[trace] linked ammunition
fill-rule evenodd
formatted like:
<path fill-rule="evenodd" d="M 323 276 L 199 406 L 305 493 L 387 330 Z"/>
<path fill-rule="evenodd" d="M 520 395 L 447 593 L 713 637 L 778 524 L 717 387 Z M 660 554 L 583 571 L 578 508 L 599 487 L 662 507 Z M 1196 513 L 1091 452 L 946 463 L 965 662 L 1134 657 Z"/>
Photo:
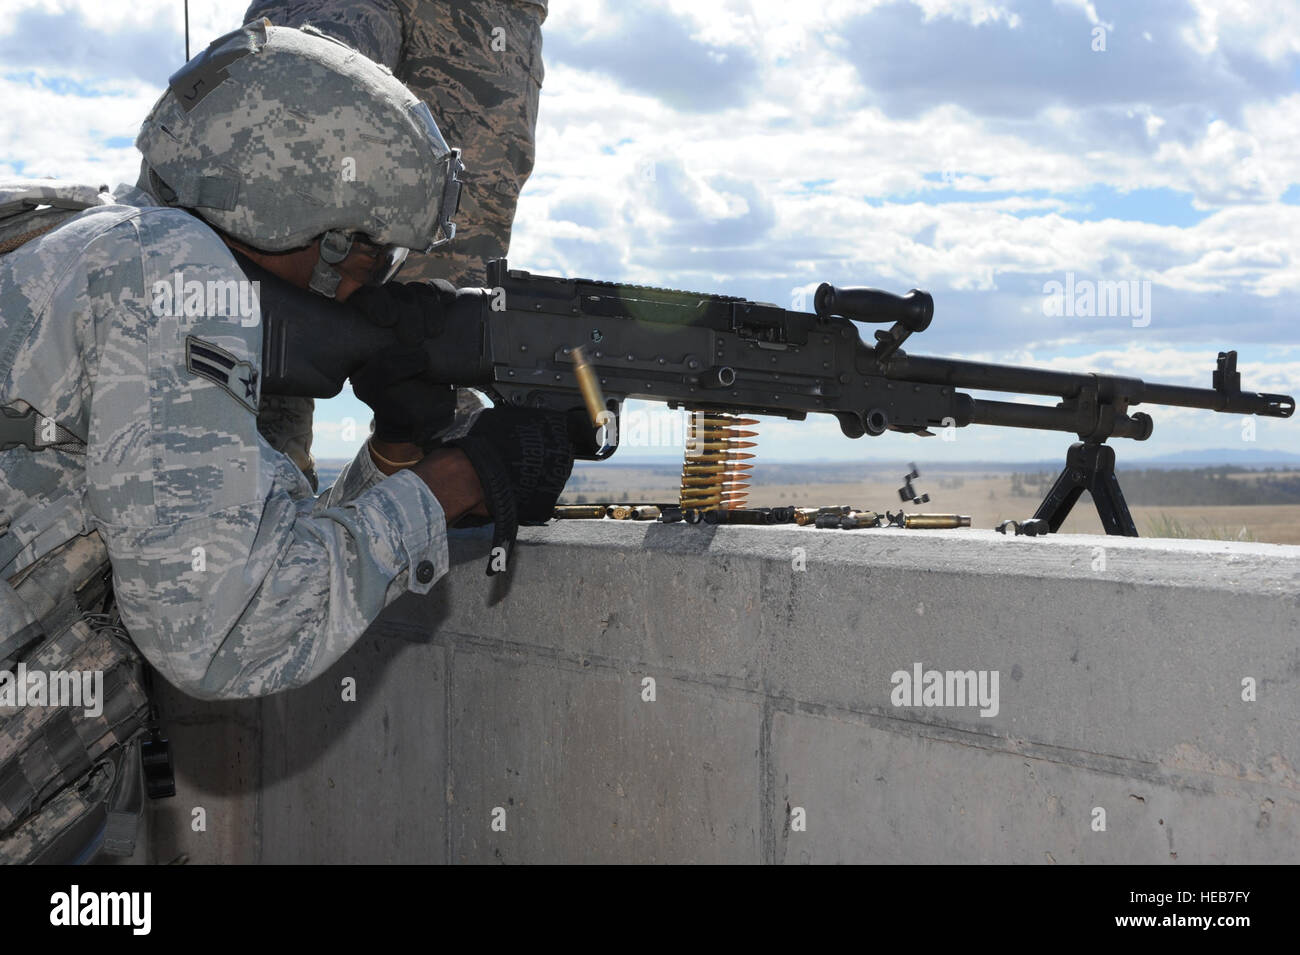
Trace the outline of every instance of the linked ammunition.
<path fill-rule="evenodd" d="M 722 412 L 693 412 L 688 420 L 688 433 L 684 458 L 679 502 L 682 507 L 703 510 L 744 508 L 749 486 L 747 472 L 753 465 L 740 463 L 755 456 L 743 449 L 756 447 L 755 442 L 743 439 L 756 437 L 758 432 L 746 429 L 757 423 L 757 419 L 745 418 Z"/>
<path fill-rule="evenodd" d="M 704 512 L 696 508 L 690 507 L 683 507 L 682 512 L 683 518 L 686 523 L 692 524 L 696 524 L 700 523 Z"/>
<path fill-rule="evenodd" d="M 606 517 L 607 505 L 559 505 L 554 509 L 554 519 L 600 519 Z"/>
<path fill-rule="evenodd" d="M 905 517 L 903 526 L 910 528 L 932 529 L 937 528 L 954 528 L 971 526 L 971 517 L 966 515 L 948 514 L 912 514 Z"/>
<path fill-rule="evenodd" d="M 725 413 L 692 412 L 689 420 L 693 427 L 701 425 L 706 427 L 713 426 L 723 426 L 727 427 L 740 426 L 753 426 L 759 423 L 758 419 L 738 417 Z"/>
<path fill-rule="evenodd" d="M 688 448 L 692 453 L 701 452 L 717 452 L 726 450 L 752 448 L 757 446 L 757 442 L 733 440 L 698 440 L 688 439 Z"/>
<path fill-rule="evenodd" d="M 737 524 L 764 525 L 774 523 L 769 509 L 732 508 L 711 510 L 704 512 L 704 519 L 706 523 L 715 524 Z"/>

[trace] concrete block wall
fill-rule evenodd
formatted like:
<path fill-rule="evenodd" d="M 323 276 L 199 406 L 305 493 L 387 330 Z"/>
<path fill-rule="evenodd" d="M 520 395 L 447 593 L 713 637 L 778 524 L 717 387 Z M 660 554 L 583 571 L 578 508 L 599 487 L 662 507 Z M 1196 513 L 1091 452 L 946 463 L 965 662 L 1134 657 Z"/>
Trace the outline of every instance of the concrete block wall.
<path fill-rule="evenodd" d="M 325 678 L 300 691 L 238 704 L 201 703 L 167 692 L 163 712 L 178 764 L 178 797 L 152 805 L 145 858 L 199 862 L 1057 862 L 1300 862 L 1300 547 L 1070 536 L 1009 539 L 985 530 L 840 532 L 791 527 L 721 527 L 576 521 L 524 529 L 509 581 L 483 575 L 487 538 L 482 532 L 455 532 L 452 573 L 426 597 L 400 599 Z M 974 707 L 899 707 L 891 702 L 892 673 L 923 669 L 998 671 L 999 712 L 986 718 Z M 343 700 L 344 678 L 355 679 L 356 702 Z M 204 809 L 205 830 L 195 831 L 195 807 Z M 1247 679 L 1255 681 L 1255 700 L 1242 700 Z"/>

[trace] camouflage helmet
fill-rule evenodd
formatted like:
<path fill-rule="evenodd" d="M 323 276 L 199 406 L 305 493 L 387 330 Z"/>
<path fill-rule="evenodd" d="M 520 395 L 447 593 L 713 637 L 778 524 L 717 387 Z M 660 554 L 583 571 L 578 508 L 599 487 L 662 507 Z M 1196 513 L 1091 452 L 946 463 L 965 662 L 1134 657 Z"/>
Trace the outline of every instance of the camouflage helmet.
<path fill-rule="evenodd" d="M 451 239 L 459 196 L 459 150 L 449 149 L 427 107 L 385 68 L 311 27 L 279 28 L 262 18 L 219 38 L 170 78 L 168 88 L 144 121 L 135 144 L 143 155 L 142 184 L 167 204 L 188 208 L 221 231 L 254 248 L 273 253 L 302 247 L 323 236 L 333 240 L 334 252 L 359 232 L 373 245 L 426 250 Z"/>

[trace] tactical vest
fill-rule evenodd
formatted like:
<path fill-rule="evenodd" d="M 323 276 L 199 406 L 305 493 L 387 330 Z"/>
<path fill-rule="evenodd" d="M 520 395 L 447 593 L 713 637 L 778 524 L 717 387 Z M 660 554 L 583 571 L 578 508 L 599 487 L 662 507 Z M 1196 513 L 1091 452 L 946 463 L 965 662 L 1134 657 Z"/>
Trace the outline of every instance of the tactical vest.
<path fill-rule="evenodd" d="M 95 532 L 68 541 L 7 580 L 0 580 L 0 863 L 87 863 L 100 853 L 129 857 L 134 851 L 144 794 L 156 797 L 174 794 L 168 746 L 158 729 L 156 709 L 150 703 L 148 668 L 123 628 L 113 599 L 109 558 L 101 537 Z M 0 183 L 0 256 L 58 227 L 81 211 L 108 200 L 102 190 L 45 180 Z M 57 425 L 43 430 L 35 408 L 0 408 L 0 451 L 22 444 L 36 450 L 56 447 L 74 454 L 85 449 L 79 438 Z M 101 691 L 93 705 L 54 705 L 54 673 L 64 694 L 85 674 L 102 674 Z M 0 567 L 8 563 L 17 550 L 5 516 L 0 513 Z"/>

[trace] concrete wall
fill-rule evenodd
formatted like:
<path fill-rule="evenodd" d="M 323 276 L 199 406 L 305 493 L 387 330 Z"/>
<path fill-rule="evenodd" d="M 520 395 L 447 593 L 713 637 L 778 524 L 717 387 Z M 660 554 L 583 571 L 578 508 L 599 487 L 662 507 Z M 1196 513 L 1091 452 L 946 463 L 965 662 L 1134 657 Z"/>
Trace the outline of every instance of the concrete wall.
<path fill-rule="evenodd" d="M 158 861 L 365 862 L 1298 862 L 1300 852 L 1300 547 L 1084 537 L 1004 538 L 988 530 L 819 532 L 811 529 L 574 522 L 524 530 L 510 583 L 483 576 L 484 534 L 458 533 L 451 574 L 425 598 L 399 600 L 328 676 L 302 691 L 236 705 L 201 704 L 168 692 L 163 713 L 178 763 L 178 797 L 153 805 L 146 855 Z M 1000 711 L 990 718 L 969 707 L 899 707 L 891 704 L 891 674 L 917 664 L 940 670 L 997 670 Z M 356 679 L 356 702 L 341 700 L 347 677 Z M 194 807 L 205 810 L 207 831 L 193 831 Z M 1243 701 L 1244 679 L 1254 679 L 1256 700 Z M 655 680 L 655 701 L 643 700 L 644 679 Z"/>

